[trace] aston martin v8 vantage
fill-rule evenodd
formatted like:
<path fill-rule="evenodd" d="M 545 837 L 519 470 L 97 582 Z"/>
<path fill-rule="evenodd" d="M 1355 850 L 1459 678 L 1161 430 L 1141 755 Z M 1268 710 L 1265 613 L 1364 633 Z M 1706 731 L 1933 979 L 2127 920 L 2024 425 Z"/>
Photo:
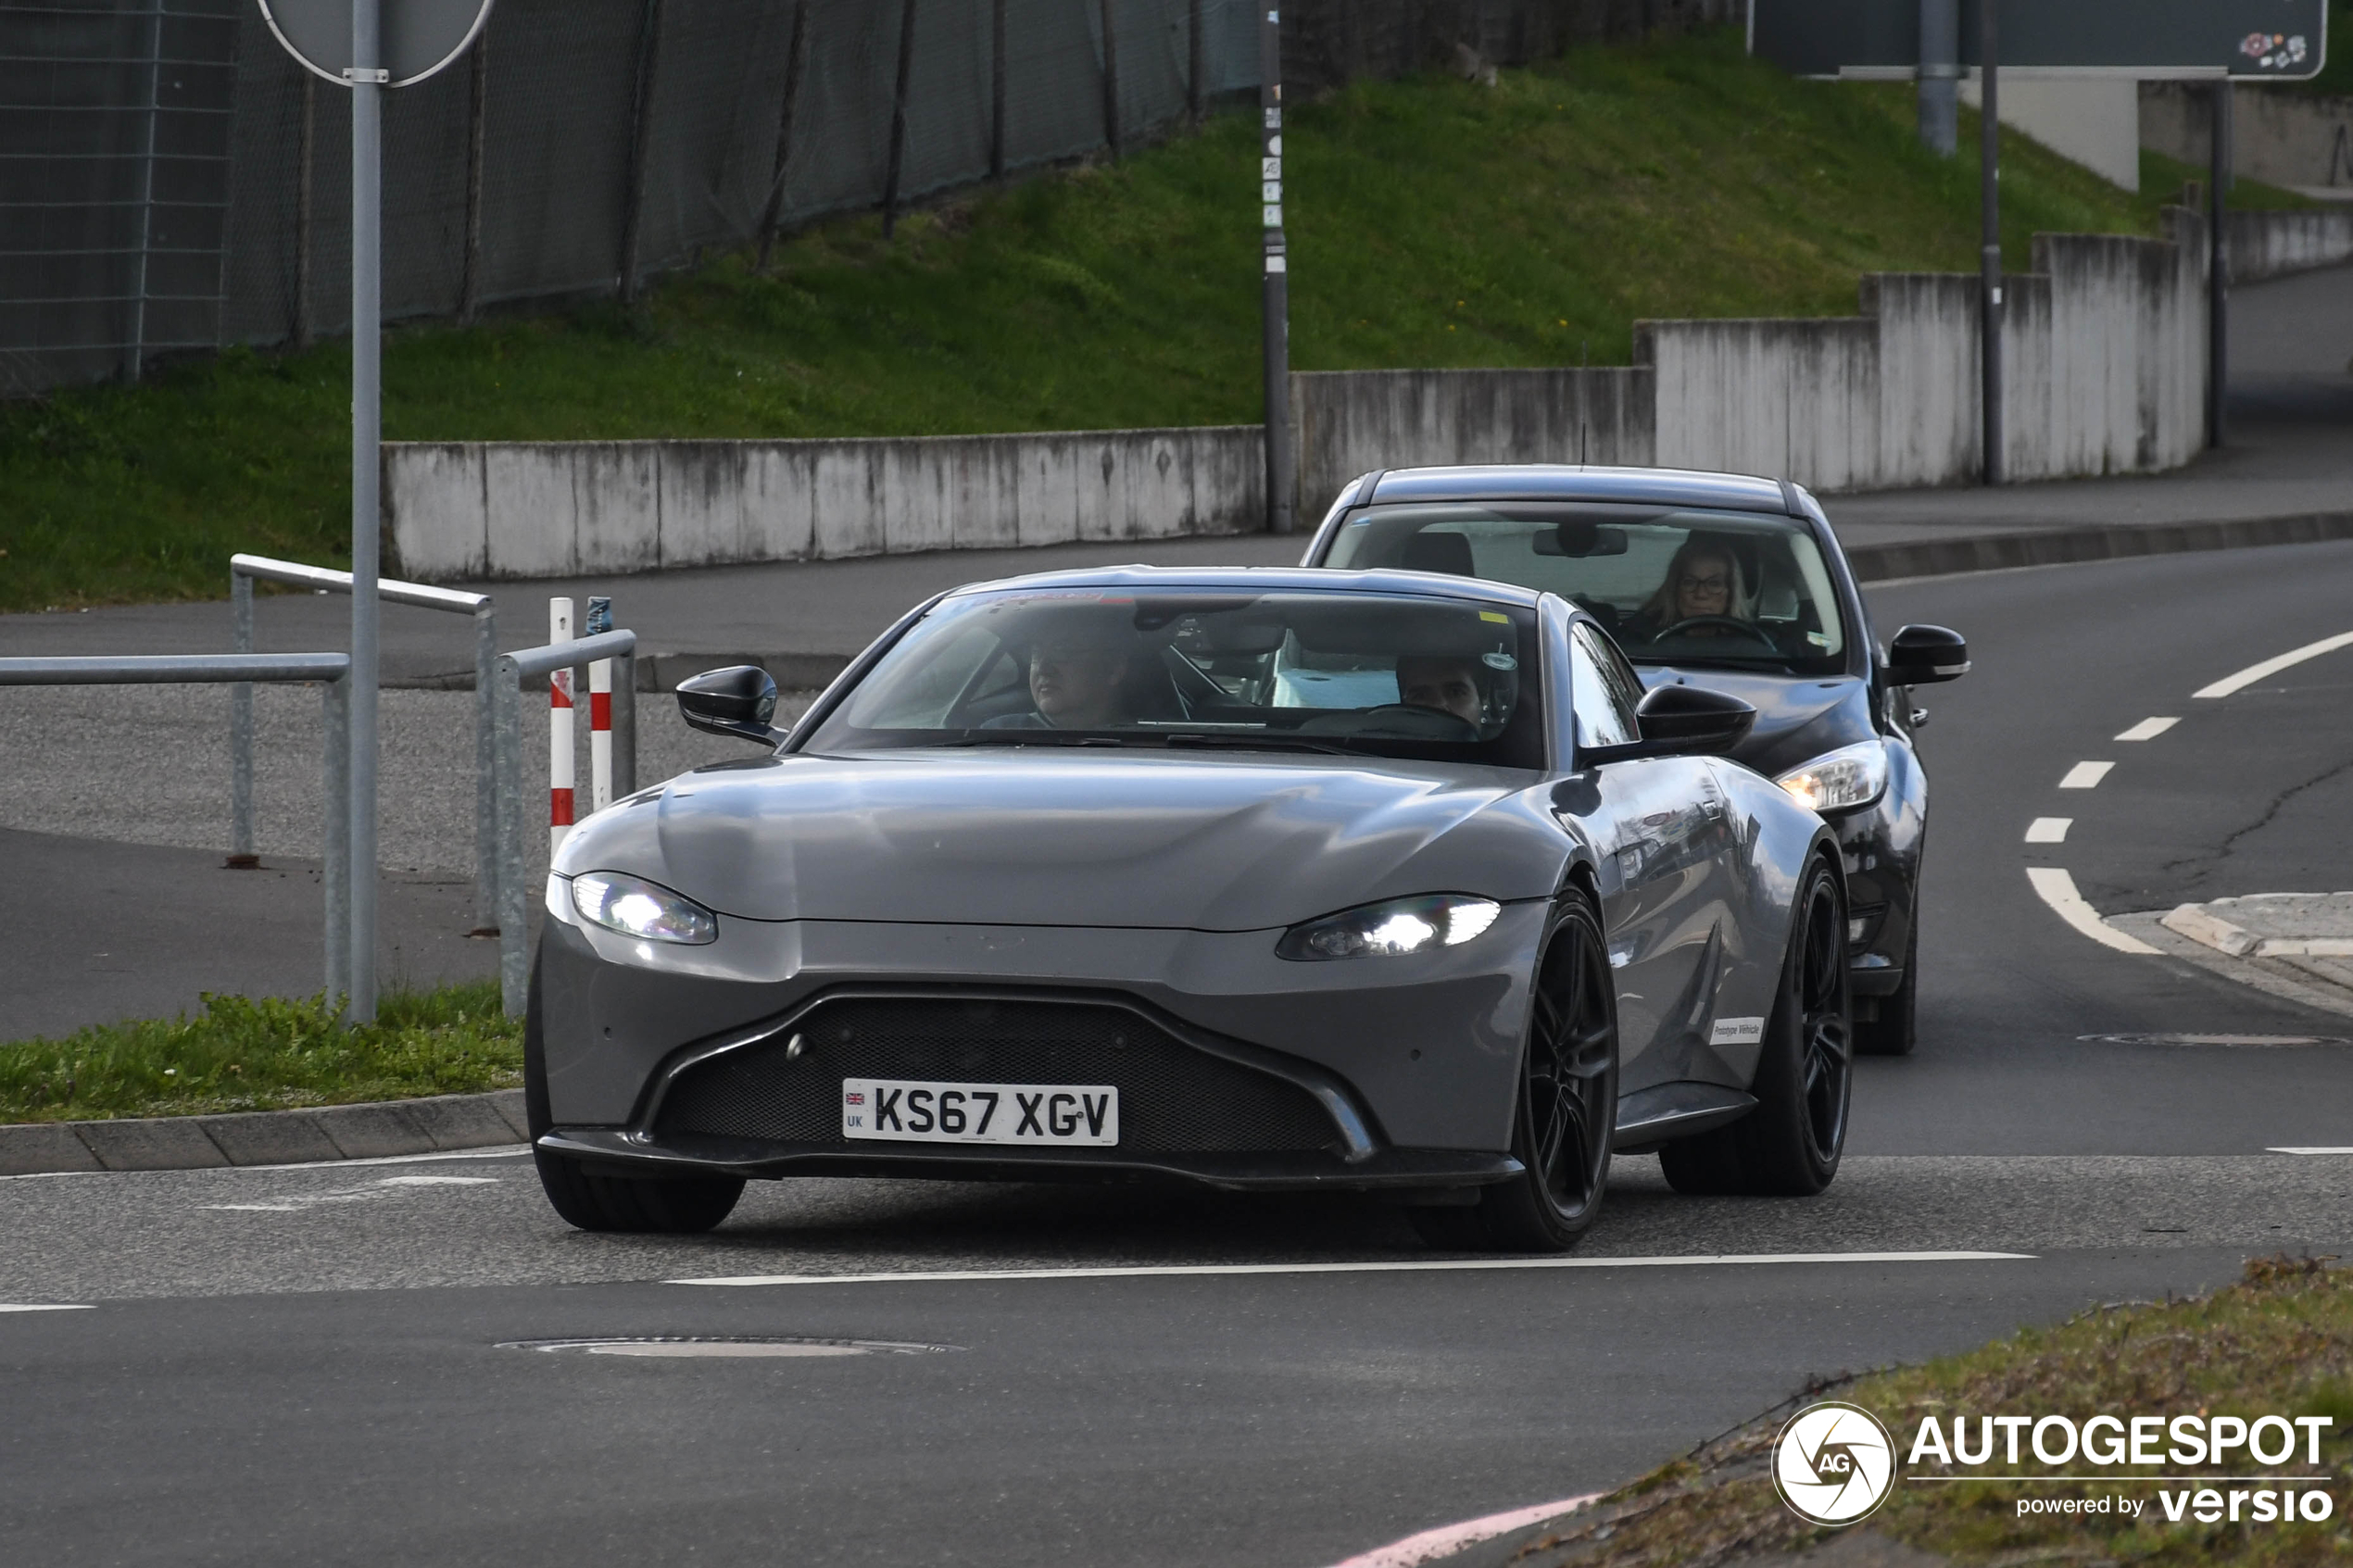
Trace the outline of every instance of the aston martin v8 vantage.
<path fill-rule="evenodd" d="M 1965 639 L 1942 626 L 1906 625 L 1880 646 L 1839 541 L 1818 501 L 1801 487 L 1773 479 L 1692 470 L 1501 464 L 1368 472 L 1343 488 L 1303 556 L 1313 567 L 1397 568 L 1486 577 L 1559 594 L 1606 627 L 1650 686 L 1695 682 L 1745 699 L 1759 710 L 1755 727 L 1730 755 L 1780 783 L 1829 820 L 1841 843 L 1849 877 L 1849 943 L 1858 1052 L 1899 1056 L 1914 1048 L 1919 981 L 1919 893 L 1928 811 L 1927 780 L 1913 737 L 1928 715 L 1914 706 L 1912 687 L 1956 679 L 1969 668 Z"/>
<path fill-rule="evenodd" d="M 1833 832 L 1784 789 L 1725 756 L 1755 718 L 1748 703 L 1691 683 L 1645 689 L 1593 617 L 1551 593 L 1405 571 L 1133 569 L 1035 576 L 958 589 L 920 607 L 877 641 L 786 734 L 773 728 L 774 685 L 750 666 L 698 675 L 679 689 L 686 719 L 762 748 L 637 794 L 580 823 L 555 859 L 526 1033 L 527 1096 L 537 1166 L 556 1210 L 587 1230 L 700 1230 L 721 1222 L 750 1179 L 823 1174 L 1189 1181 L 1237 1190 L 1332 1189 L 1386 1193 L 1437 1245 L 1556 1250 L 1591 1225 L 1616 1151 L 1656 1149 L 1679 1189 L 1813 1194 L 1834 1177 L 1847 1124 L 1851 1057 L 1846 882 Z"/>

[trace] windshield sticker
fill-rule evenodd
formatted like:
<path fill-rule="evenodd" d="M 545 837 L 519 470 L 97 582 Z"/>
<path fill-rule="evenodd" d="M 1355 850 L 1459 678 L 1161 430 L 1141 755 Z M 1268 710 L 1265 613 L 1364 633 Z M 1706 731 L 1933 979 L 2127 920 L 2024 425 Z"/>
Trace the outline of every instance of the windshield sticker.
<path fill-rule="evenodd" d="M 1491 611 L 1483 611 L 1478 613 L 1481 621 L 1499 624 L 1509 625 L 1509 617 L 1504 614 Z"/>

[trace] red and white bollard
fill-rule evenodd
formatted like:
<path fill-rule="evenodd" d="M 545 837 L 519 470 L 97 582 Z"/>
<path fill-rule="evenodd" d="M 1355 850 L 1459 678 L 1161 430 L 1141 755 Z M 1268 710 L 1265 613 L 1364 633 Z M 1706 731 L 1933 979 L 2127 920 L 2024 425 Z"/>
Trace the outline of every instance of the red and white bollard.
<path fill-rule="evenodd" d="M 613 792 L 611 718 L 613 660 L 606 658 L 589 662 L 590 708 L 590 759 L 592 810 L 602 810 L 612 803 Z M 593 596 L 589 599 L 584 635 L 593 636 L 612 631 L 611 602 L 609 596 Z"/>
<path fill-rule="evenodd" d="M 568 666 L 550 672 L 550 855 L 560 850 L 574 821 L 574 757 L 573 671 Z M 573 640 L 573 601 L 568 597 L 552 597 L 549 602 L 549 643 L 556 644 Z"/>

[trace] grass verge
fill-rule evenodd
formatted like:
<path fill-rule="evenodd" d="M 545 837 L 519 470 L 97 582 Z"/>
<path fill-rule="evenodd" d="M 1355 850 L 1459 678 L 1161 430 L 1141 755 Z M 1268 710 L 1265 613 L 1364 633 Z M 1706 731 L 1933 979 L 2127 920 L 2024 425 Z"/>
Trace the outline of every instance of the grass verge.
<path fill-rule="evenodd" d="M 1360 83 L 1295 108 L 1288 133 L 1293 363 L 1302 370 L 1623 363 L 1637 318 L 1847 314 L 1866 270 L 1977 269 L 1977 135 L 1965 127 L 1960 157 L 1941 159 L 1919 146 L 1905 85 L 1797 82 L 1744 55 L 1737 32 L 1718 31 L 1642 45 L 1580 48 L 1484 87 L 1443 76 Z M 1043 176 L 909 215 L 890 242 L 871 216 L 825 222 L 783 245 L 765 276 L 736 255 L 662 281 L 635 309 L 607 306 L 390 332 L 384 360 L 384 431 L 392 440 L 889 435 L 1245 421 L 1260 417 L 1254 134 L 1246 117 L 1229 116 L 1118 163 Z M 241 548 L 334 565 L 347 559 L 348 345 L 281 355 L 241 350 L 161 371 L 143 387 L 86 389 L 0 409 L 0 611 L 223 595 L 226 556 Z M 2024 268 L 2034 231 L 2148 232 L 2179 180 L 2131 195 L 2020 136 L 2006 137 L 2000 196 L 2009 265 Z"/>
<path fill-rule="evenodd" d="M 2252 1260 L 2241 1282 L 2201 1298 L 2097 1307 L 2056 1328 L 2028 1330 L 1969 1354 L 1809 1388 L 1790 1404 L 1620 1490 L 1514 1559 L 1530 1568 L 1676 1564 L 1687 1568 L 1800 1551 L 1842 1533 L 1810 1526 L 1779 1501 L 1768 1472 L 1769 1449 L 1792 1409 L 1830 1397 L 1876 1412 L 1906 1454 L 1922 1417 L 2066 1414 L 2080 1423 L 2095 1414 L 2333 1417 L 2319 1465 L 2308 1464 L 2300 1435 L 2289 1474 L 2325 1474 L 2334 1506 L 2328 1521 L 2284 1525 L 2168 1520 L 2151 1474 L 2226 1476 L 2282 1467 L 2257 1465 L 2239 1453 L 2226 1465 L 2107 1466 L 2095 1483 L 2041 1481 L 2054 1467 L 1996 1463 L 1961 1470 L 1929 1460 L 1904 1467 L 1888 1500 L 1858 1528 L 1968 1564 L 2246 1562 L 2270 1568 L 2353 1561 L 2353 1273 L 2312 1259 Z M 2017 1514 L 2020 1498 L 2145 1498 L 2141 1516 Z M 1972 1478 L 1919 1485 L 1909 1478 L 1959 1474 Z M 2056 1468 L 2068 1473 L 2104 1468 L 2077 1462 Z"/>
<path fill-rule="evenodd" d="M 522 1080 L 522 1024 L 503 1017 L 495 981 L 384 997 L 373 1026 L 339 1029 L 319 997 L 293 1000 L 206 995 L 202 1014 L 88 1027 L 65 1037 L 0 1044 L 0 1122 L 35 1122 L 157 1116 L 283 1109 L 515 1087 Z"/>

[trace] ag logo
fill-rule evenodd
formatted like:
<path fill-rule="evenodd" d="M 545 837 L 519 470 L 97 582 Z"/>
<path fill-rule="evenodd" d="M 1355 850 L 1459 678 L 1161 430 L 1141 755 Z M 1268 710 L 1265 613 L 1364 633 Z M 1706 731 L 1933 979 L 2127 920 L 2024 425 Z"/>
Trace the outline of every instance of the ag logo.
<path fill-rule="evenodd" d="M 1823 1402 L 1801 1410 L 1781 1428 L 1772 1449 L 1773 1478 L 1778 1494 L 1793 1512 L 1813 1524 L 1836 1526 L 1856 1523 L 1875 1510 L 1891 1491 L 1894 1474 L 1894 1444 L 1887 1430 L 1872 1413 L 1850 1403 Z"/>

